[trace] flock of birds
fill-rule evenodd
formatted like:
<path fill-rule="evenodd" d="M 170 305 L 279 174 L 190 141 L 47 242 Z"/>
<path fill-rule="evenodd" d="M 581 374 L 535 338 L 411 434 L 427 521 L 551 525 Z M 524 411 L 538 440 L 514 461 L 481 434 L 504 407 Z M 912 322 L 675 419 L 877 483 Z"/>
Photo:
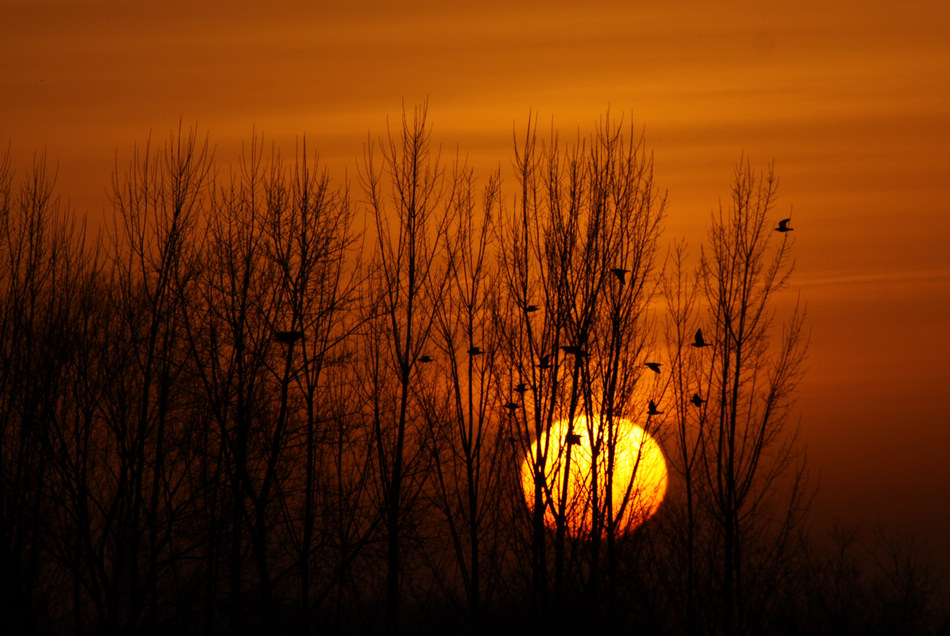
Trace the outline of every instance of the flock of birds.
<path fill-rule="evenodd" d="M 292 331 L 276 331 L 274 336 L 277 341 L 288 346 L 303 338 L 303 332 L 298 330 Z M 589 353 L 581 347 L 572 345 L 566 345 L 559 348 L 566 354 L 581 357 L 588 357 Z M 696 331 L 691 346 L 700 349 L 711 345 L 705 341 L 701 328 Z M 622 286 L 626 284 L 628 269 L 617 267 L 610 270 Z M 789 225 L 791 218 L 786 218 L 779 221 L 775 231 L 785 233 L 794 230 Z M 542 370 L 551 369 L 550 354 L 544 354 L 539 357 L 538 368 Z M 654 416 L 664 414 L 658 408 L 654 400 L 649 400 L 648 405 L 647 416 Z M 698 393 L 694 393 L 689 401 L 697 407 L 701 407 L 706 401 Z M 645 362 L 646 367 L 657 374 L 661 373 L 661 362 Z M 527 385 L 522 382 L 513 387 L 513 391 L 523 396 L 528 389 Z M 485 352 L 477 346 L 473 346 L 467 350 L 468 355 L 475 356 L 481 355 Z M 512 400 L 502 406 L 511 412 L 515 411 L 520 405 Z M 532 304 L 526 304 L 523 310 L 527 313 L 533 313 L 539 311 L 539 306 Z M 429 363 L 435 361 L 431 355 L 423 354 L 417 360 L 422 363 Z M 569 434 L 567 440 L 568 444 L 581 442 L 577 434 Z M 571 440 L 571 435 L 577 436 L 577 441 Z"/>
<path fill-rule="evenodd" d="M 565 345 L 560 348 L 567 354 L 582 357 L 590 356 L 587 351 L 577 346 Z M 696 331 L 690 346 L 698 348 L 703 348 L 711 345 L 705 341 L 701 328 Z M 538 369 L 551 369 L 550 354 L 544 354 L 539 357 Z M 664 414 L 658 408 L 654 400 L 649 400 L 647 416 L 654 416 Z M 660 375 L 662 363 L 649 361 L 643 365 Z M 526 383 L 520 382 L 511 389 L 522 396 L 529 389 Z M 513 401 L 509 401 L 502 406 L 510 412 L 514 412 L 522 405 Z M 690 401 L 699 408 L 705 401 L 698 393 L 694 393 Z M 477 346 L 473 346 L 466 352 L 471 356 L 481 355 L 485 352 Z M 427 354 L 419 356 L 418 361 L 422 363 L 430 363 L 435 359 Z M 528 305 L 533 311 L 537 309 L 534 305 Z"/>

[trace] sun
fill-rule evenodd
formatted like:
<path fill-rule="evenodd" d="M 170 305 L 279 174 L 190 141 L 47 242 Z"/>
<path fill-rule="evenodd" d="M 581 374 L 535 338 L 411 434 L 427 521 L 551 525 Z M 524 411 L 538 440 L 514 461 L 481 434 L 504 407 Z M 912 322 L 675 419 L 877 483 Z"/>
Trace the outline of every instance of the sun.
<path fill-rule="evenodd" d="M 593 485 L 596 481 L 598 517 L 600 528 L 606 528 L 610 517 L 614 520 L 616 534 L 624 534 L 640 526 L 657 511 L 666 493 L 668 476 L 665 458 L 659 444 L 642 428 L 624 419 L 614 419 L 610 437 L 607 422 L 598 418 L 589 426 L 585 417 L 574 419 L 574 433 L 570 447 L 570 465 L 565 510 L 566 528 L 573 537 L 590 536 L 594 511 Z M 566 420 L 554 424 L 547 434 L 534 442 L 523 462 L 521 472 L 523 492 L 529 507 L 533 509 L 534 501 L 533 461 L 547 448 L 544 466 L 546 489 L 545 524 L 552 528 L 556 527 L 556 513 L 562 498 L 569 426 Z M 609 455 L 606 442 L 611 437 L 614 441 L 612 480 L 608 479 Z M 592 436 L 596 440 L 601 440 L 594 471 Z M 608 488 L 610 492 L 610 507 L 606 506 Z"/>

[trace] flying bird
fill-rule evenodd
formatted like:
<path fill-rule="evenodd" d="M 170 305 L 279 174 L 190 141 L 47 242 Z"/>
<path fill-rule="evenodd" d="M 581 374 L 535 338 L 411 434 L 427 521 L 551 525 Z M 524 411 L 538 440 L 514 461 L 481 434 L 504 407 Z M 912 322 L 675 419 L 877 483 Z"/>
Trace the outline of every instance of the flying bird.
<path fill-rule="evenodd" d="M 587 351 L 580 347 L 576 346 L 562 346 L 561 348 L 565 353 L 581 357 L 585 357 L 589 355 Z"/>
<path fill-rule="evenodd" d="M 709 346 L 709 343 L 706 342 L 703 337 L 702 330 L 698 329 L 695 335 L 693 343 L 691 343 L 691 346 L 699 348 Z"/>
<path fill-rule="evenodd" d="M 526 384 L 522 382 L 518 384 L 513 387 L 513 391 L 523 394 L 524 393 L 528 390 L 528 388 Z"/>
<path fill-rule="evenodd" d="M 550 355 L 546 354 L 540 356 L 538 367 L 541 369 L 547 369 L 551 367 L 550 362 Z"/>
<path fill-rule="evenodd" d="M 579 434 L 575 433 L 567 433 L 565 440 L 568 445 L 577 445 L 581 443 L 581 438 Z"/>
<path fill-rule="evenodd" d="M 660 371 L 661 363 L 653 362 L 646 362 L 645 365 L 647 367 L 651 370 L 658 374 L 662 371 Z"/>
<path fill-rule="evenodd" d="M 611 271 L 617 278 L 619 281 L 620 285 L 624 285 L 626 282 L 626 274 L 630 271 L 627 269 L 617 267 L 619 268 L 612 268 Z"/>
<path fill-rule="evenodd" d="M 790 222 L 790 218 L 786 218 L 779 221 L 778 227 L 774 230 L 782 233 L 786 232 L 791 231 L 795 229 L 788 226 Z"/>
<path fill-rule="evenodd" d="M 478 347 L 478 346 L 473 346 L 468 350 L 468 354 L 472 356 L 480 355 L 485 352 Z"/>
<path fill-rule="evenodd" d="M 648 415 L 650 416 L 662 414 L 663 412 L 657 410 L 657 406 L 653 400 L 650 400 L 648 406 Z"/>
<path fill-rule="evenodd" d="M 537 305 L 531 304 L 527 304 L 524 309 L 525 313 L 530 313 L 538 311 L 539 307 Z"/>
<path fill-rule="evenodd" d="M 290 344 L 302 338 L 304 334 L 302 331 L 275 331 L 274 337 L 277 341 L 286 344 Z"/>
<path fill-rule="evenodd" d="M 513 402 L 509 402 L 505 404 L 504 403 L 503 407 L 511 412 L 514 412 L 519 406 L 519 404 Z"/>
<path fill-rule="evenodd" d="M 694 406 L 701 407 L 705 400 L 701 398 L 698 393 L 694 393 L 690 401 Z"/>
<path fill-rule="evenodd" d="M 432 357 L 428 355 L 423 355 L 418 358 L 419 362 L 425 363 L 429 363 L 433 361 Z"/>

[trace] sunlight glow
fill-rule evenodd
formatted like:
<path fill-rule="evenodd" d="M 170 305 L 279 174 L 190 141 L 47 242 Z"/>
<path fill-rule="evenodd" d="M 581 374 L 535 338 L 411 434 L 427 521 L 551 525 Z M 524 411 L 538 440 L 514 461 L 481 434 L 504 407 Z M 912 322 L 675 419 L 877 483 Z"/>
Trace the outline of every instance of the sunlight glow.
<path fill-rule="evenodd" d="M 597 525 L 603 533 L 613 520 L 616 534 L 621 535 L 640 526 L 657 511 L 666 492 L 668 477 L 665 459 L 658 443 L 641 427 L 621 419 L 614 420 L 612 435 L 608 434 L 607 422 L 598 417 L 589 425 L 586 418 L 580 417 L 574 421 L 574 442 L 570 447 L 570 467 L 564 516 L 568 532 L 575 537 L 590 536 L 596 508 Z M 533 462 L 541 462 L 540 455 L 547 448 L 544 459 L 545 491 L 545 525 L 556 528 L 556 516 L 562 497 L 569 425 L 565 420 L 554 424 L 545 436 L 534 442 L 522 464 L 522 485 L 527 505 L 533 510 L 534 495 Z M 610 460 L 607 441 L 612 438 L 614 442 L 612 480 L 607 479 Z M 600 441 L 594 470 L 592 438 Z M 593 496 L 595 482 L 597 497 Z"/>

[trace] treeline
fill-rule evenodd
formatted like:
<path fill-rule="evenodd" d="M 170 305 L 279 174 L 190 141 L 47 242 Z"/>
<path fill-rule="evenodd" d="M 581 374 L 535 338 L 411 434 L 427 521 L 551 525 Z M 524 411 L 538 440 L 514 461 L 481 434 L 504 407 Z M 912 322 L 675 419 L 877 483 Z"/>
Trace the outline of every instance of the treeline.
<path fill-rule="evenodd" d="M 513 178 L 504 190 L 500 173 L 479 179 L 465 164 L 441 161 L 422 107 L 404 115 L 400 128 L 365 148 L 355 185 L 332 180 L 304 143 L 289 160 L 251 139 L 238 166 L 226 174 L 216 166 L 210 144 L 191 129 L 137 149 L 112 180 L 113 220 L 106 234 L 94 240 L 61 202 L 43 160 L 23 176 L 13 174 L 9 151 L 0 168 L 0 621 L 22 634 L 533 633 L 611 629 L 644 633 L 930 633 L 946 628 L 933 579 L 900 543 L 881 541 L 865 559 L 860 538 L 840 532 L 832 550 L 818 550 L 805 536 L 809 490 L 802 451 L 788 420 L 806 349 L 803 309 L 777 313 L 776 296 L 791 276 L 791 234 L 776 231 L 776 181 L 772 171 L 737 165 L 730 195 L 711 220 L 708 238 L 698 255 L 660 243 L 666 205 L 641 134 L 606 118 L 590 136 L 569 144 L 538 134 L 533 119 L 515 141 Z M 624 526 L 635 492 L 614 506 L 612 471 L 596 468 L 584 504 L 586 532 L 574 537 L 565 501 L 551 496 L 549 466 L 569 462 L 571 444 L 549 437 L 553 423 L 576 421 L 600 466 L 611 466 L 620 421 L 635 421 L 662 443 L 671 484 L 658 514 L 638 529 Z M 522 490 L 522 462 L 533 477 L 534 491 Z M 651 400 L 663 413 L 647 416 Z"/>

